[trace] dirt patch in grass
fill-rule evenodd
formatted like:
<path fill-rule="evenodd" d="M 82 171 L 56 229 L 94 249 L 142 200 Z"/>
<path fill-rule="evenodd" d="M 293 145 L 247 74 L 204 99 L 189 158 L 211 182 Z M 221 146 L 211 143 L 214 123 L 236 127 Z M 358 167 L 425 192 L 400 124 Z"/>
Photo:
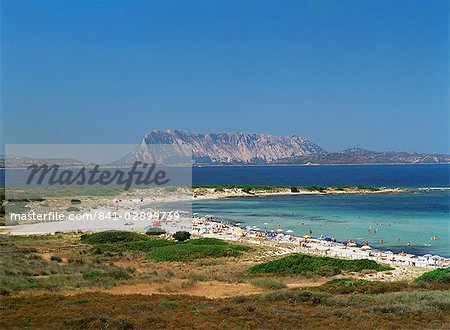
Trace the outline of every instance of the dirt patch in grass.
<path fill-rule="evenodd" d="M 114 295 L 127 295 L 134 294 L 151 295 L 155 294 L 174 295 L 184 294 L 191 296 L 199 296 L 213 299 L 230 297 L 238 295 L 251 295 L 260 293 L 262 290 L 248 283 L 230 283 L 215 281 L 194 282 L 190 283 L 186 280 L 175 279 L 162 283 L 142 283 L 121 285 L 106 289 L 100 288 L 87 288 L 82 290 L 82 292 L 97 292 L 106 293 Z M 68 296 L 79 294 L 81 291 L 65 291 L 61 294 Z"/>

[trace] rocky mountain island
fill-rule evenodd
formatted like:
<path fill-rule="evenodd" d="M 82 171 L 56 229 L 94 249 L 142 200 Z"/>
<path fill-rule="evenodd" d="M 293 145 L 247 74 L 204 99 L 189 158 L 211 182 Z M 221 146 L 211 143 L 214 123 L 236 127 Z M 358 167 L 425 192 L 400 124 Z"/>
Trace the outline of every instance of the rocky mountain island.
<path fill-rule="evenodd" d="M 241 132 L 204 134 L 183 130 L 167 129 L 169 130 L 153 130 L 145 135 L 139 145 L 127 158 L 144 161 L 153 161 L 155 156 L 149 153 L 149 146 L 169 143 L 178 153 L 186 155 L 192 151 L 192 162 L 197 165 L 206 164 L 306 164 L 312 165 L 319 164 L 377 164 L 384 163 L 389 164 L 412 163 L 450 163 L 450 155 L 424 154 L 392 151 L 386 152 L 377 152 L 356 148 L 347 149 L 341 152 L 328 152 L 304 137 L 294 135 L 288 136 L 281 136 Z M 161 152 L 156 158 L 165 158 Z"/>

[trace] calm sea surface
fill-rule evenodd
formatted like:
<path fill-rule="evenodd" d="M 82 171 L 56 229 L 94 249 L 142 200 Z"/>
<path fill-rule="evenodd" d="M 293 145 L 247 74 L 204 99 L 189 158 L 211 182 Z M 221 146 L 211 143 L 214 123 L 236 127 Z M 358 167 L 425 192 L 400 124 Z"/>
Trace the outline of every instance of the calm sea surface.
<path fill-rule="evenodd" d="M 450 165 L 444 164 L 437 165 L 359 165 L 345 166 L 341 165 L 323 166 L 219 166 L 193 167 L 193 185 L 233 184 L 278 185 L 321 185 L 326 186 L 349 185 L 361 185 L 393 187 L 450 187 Z"/>
<path fill-rule="evenodd" d="M 300 186 L 311 185 L 333 186 L 340 185 L 359 185 L 413 188 L 413 192 L 405 194 L 381 195 L 309 195 L 243 198 L 195 201 L 192 210 L 201 214 L 210 214 L 219 219 L 228 220 L 263 229 L 275 230 L 278 222 L 283 230 L 292 230 L 297 235 L 307 234 L 311 229 L 313 236 L 326 235 L 341 241 L 346 241 L 351 238 L 360 242 L 369 241 L 371 245 L 385 250 L 406 251 L 420 254 L 429 253 L 450 257 L 450 165 L 357 165 L 353 166 L 220 166 L 193 167 L 193 185 L 243 184 Z M 3 169 L 0 173 L 0 185 L 4 184 Z M 419 190 L 419 188 L 445 188 L 441 190 Z M 431 236 L 437 236 L 439 240 L 431 240 Z M 384 243 L 379 243 L 382 238 Z"/>
<path fill-rule="evenodd" d="M 278 222 L 283 230 L 293 230 L 295 235 L 303 235 L 312 231 L 314 236 L 324 235 L 334 237 L 340 241 L 354 239 L 360 242 L 368 241 L 373 246 L 384 250 L 405 251 L 420 254 L 430 253 L 450 257 L 450 165 L 372 165 L 368 166 L 250 166 L 198 167 L 193 169 L 193 185 L 229 184 L 292 185 L 366 185 L 375 186 L 415 188 L 414 192 L 404 194 L 382 195 L 311 195 L 243 198 L 195 201 L 192 210 L 201 214 L 210 214 L 219 219 L 228 220 L 268 230 L 275 230 Z M 416 188 L 438 187 L 448 189 L 425 191 Z M 431 236 L 437 236 L 439 240 L 431 240 Z"/>

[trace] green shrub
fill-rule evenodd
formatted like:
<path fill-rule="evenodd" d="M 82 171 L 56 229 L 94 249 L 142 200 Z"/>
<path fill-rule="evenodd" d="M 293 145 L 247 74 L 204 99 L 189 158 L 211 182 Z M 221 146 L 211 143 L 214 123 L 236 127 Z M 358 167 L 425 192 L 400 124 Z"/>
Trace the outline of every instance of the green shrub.
<path fill-rule="evenodd" d="M 177 231 L 177 232 L 172 235 L 172 236 L 176 241 L 183 242 L 189 239 L 190 239 L 191 235 L 189 232 L 185 231 Z"/>
<path fill-rule="evenodd" d="M 81 204 L 81 200 L 77 199 L 72 199 L 71 202 L 72 205 L 76 205 Z"/>
<path fill-rule="evenodd" d="M 362 185 L 359 185 L 358 184 L 357 189 L 362 190 L 377 191 L 381 190 L 380 189 L 375 187 L 366 186 Z"/>
<path fill-rule="evenodd" d="M 314 275 L 327 276 L 333 276 L 342 272 L 342 271 L 359 272 L 365 269 L 372 269 L 378 271 L 390 270 L 392 268 L 378 264 L 373 261 L 365 259 L 359 260 L 350 260 L 338 259 L 327 257 L 314 256 L 299 254 L 296 254 L 264 263 L 256 265 L 247 270 L 250 273 L 269 273 Z"/>
<path fill-rule="evenodd" d="M 292 193 L 298 193 L 299 191 L 300 190 L 296 187 L 291 187 L 290 190 Z"/>
<path fill-rule="evenodd" d="M 341 272 L 340 268 L 336 266 L 325 265 L 317 268 L 315 271 L 316 274 L 323 277 L 331 277 L 340 274 Z"/>
<path fill-rule="evenodd" d="M 450 283 L 450 267 L 448 268 L 440 269 L 436 269 L 432 271 L 427 272 L 423 274 L 414 281 L 419 282 L 431 282 L 446 283 Z"/>
<path fill-rule="evenodd" d="M 198 245 L 185 243 L 183 244 L 179 244 L 152 249 L 147 256 L 150 259 L 158 261 L 189 261 L 201 258 L 216 258 L 232 256 L 235 257 L 241 255 L 241 250 L 231 245 Z"/>
<path fill-rule="evenodd" d="M 389 309 L 399 307 L 403 309 L 404 311 L 409 312 L 415 311 L 420 314 L 428 311 L 441 312 L 446 310 L 447 314 L 450 310 L 450 291 L 405 291 L 403 292 L 395 292 L 378 295 L 374 295 L 371 297 L 375 304 L 376 305 L 381 305 L 385 308 L 387 313 L 391 312 Z M 374 307 L 378 309 L 380 307 Z"/>
<path fill-rule="evenodd" d="M 18 248 L 12 244 L 0 244 L 0 252 L 3 257 L 0 263 L 0 294 L 5 294 L 38 289 L 43 290 L 54 291 L 65 288 L 75 288 L 87 286 L 112 286 L 122 280 L 130 277 L 132 273 L 131 270 L 106 264 L 92 263 L 85 262 L 79 257 L 75 259 L 71 258 L 67 264 L 58 262 L 63 258 L 54 255 L 51 259 L 53 262 L 45 260 L 35 253 L 34 249 L 26 248 Z"/>
<path fill-rule="evenodd" d="M 100 272 L 98 271 L 93 271 L 86 273 L 82 274 L 82 277 L 85 279 L 92 279 L 96 278 L 100 276 Z"/>
<path fill-rule="evenodd" d="M 120 255 L 127 250 L 127 248 L 125 244 L 121 243 L 103 243 L 101 244 L 95 244 L 90 250 L 91 254 L 103 255 L 107 256 Z"/>
<path fill-rule="evenodd" d="M 328 189 L 327 187 L 319 186 L 306 186 L 301 188 L 304 190 L 310 191 L 312 192 L 316 191 L 323 192 Z"/>
<path fill-rule="evenodd" d="M 195 245 L 230 245 L 225 241 L 220 239 L 214 238 L 200 238 L 198 239 L 194 239 L 189 241 L 188 244 Z"/>
<path fill-rule="evenodd" d="M 146 231 L 146 235 L 151 236 L 157 236 L 165 234 L 167 232 L 163 229 L 159 228 L 150 228 Z"/>
<path fill-rule="evenodd" d="M 172 241 L 161 239 L 151 239 L 149 240 L 132 242 L 126 244 L 126 248 L 130 249 L 131 250 L 148 251 L 152 249 L 153 248 L 155 248 L 177 244 L 177 243 Z"/>
<path fill-rule="evenodd" d="M 92 234 L 86 234 L 81 236 L 81 242 L 89 244 L 108 243 L 116 243 L 120 242 L 125 243 L 130 242 L 141 241 L 151 239 L 145 235 L 137 233 L 132 232 L 120 231 L 106 231 Z"/>

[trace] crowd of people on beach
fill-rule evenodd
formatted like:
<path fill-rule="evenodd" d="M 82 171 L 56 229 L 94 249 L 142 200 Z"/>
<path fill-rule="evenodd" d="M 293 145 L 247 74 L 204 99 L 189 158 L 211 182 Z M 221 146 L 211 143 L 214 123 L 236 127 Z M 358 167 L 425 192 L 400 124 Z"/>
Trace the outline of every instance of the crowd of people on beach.
<path fill-rule="evenodd" d="M 310 229 L 307 234 L 300 237 L 292 235 L 293 232 L 289 230 L 284 232 L 278 222 L 275 230 L 260 229 L 255 226 L 243 226 L 239 223 L 235 223 L 219 221 L 211 216 L 194 216 L 193 221 L 193 232 L 199 236 L 210 237 L 232 240 L 250 240 L 257 244 L 263 244 L 283 246 L 285 253 L 293 253 L 298 252 L 342 258 L 351 259 L 367 259 L 393 265 L 400 265 L 420 267 L 427 267 L 442 268 L 450 266 L 450 259 L 428 254 L 421 256 L 416 255 L 402 251 L 396 254 L 391 251 L 378 251 L 372 248 L 366 240 L 360 247 L 356 241 L 351 239 L 344 243 L 337 241 L 335 237 L 321 236 L 317 237 L 313 237 L 313 233 Z M 287 246 L 291 247 L 286 249 Z"/>

